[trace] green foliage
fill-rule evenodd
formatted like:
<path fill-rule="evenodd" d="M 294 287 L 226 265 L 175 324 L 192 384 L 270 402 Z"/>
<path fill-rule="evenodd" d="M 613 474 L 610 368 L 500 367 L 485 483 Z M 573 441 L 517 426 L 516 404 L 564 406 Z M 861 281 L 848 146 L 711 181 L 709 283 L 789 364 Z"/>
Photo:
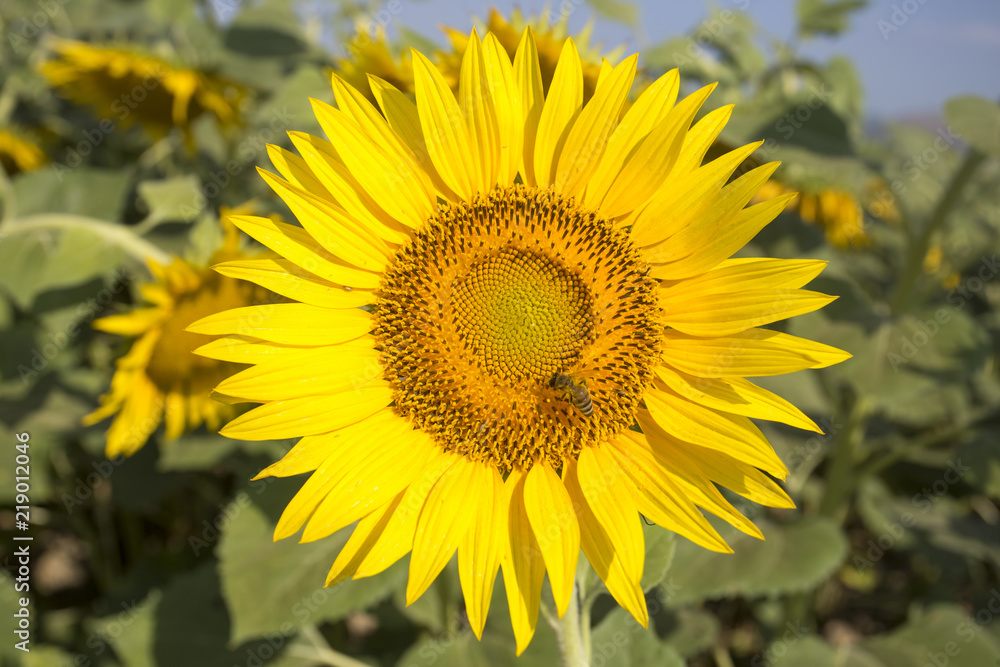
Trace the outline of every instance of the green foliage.
<path fill-rule="evenodd" d="M 796 7 L 799 26 L 799 32 L 802 36 L 825 35 L 837 35 L 848 29 L 850 13 L 863 8 L 867 5 L 866 0 L 799 0 Z"/>
<path fill-rule="evenodd" d="M 831 521 L 816 518 L 785 525 L 777 525 L 761 520 L 756 521 L 765 537 L 763 541 L 738 533 L 727 540 L 739 557 L 723 554 L 706 553 L 704 549 L 685 540 L 680 543 L 668 577 L 677 589 L 670 599 L 671 604 L 681 604 L 725 596 L 777 596 L 811 589 L 829 576 L 841 564 L 848 546 L 837 526 Z"/>

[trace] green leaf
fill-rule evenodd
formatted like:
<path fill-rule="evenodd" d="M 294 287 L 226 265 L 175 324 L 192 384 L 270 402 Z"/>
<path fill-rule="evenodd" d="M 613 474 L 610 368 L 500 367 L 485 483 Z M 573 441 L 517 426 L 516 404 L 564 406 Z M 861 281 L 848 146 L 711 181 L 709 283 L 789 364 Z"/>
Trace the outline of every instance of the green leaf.
<path fill-rule="evenodd" d="M 669 601 L 673 605 L 723 597 L 744 596 L 772 596 L 807 590 L 816 586 L 834 572 L 847 553 L 847 541 L 837 525 L 826 518 L 807 518 L 787 525 L 775 524 L 762 520 L 756 522 L 765 537 L 764 542 L 740 533 L 727 540 L 735 552 L 731 554 L 712 553 L 686 540 L 679 540 L 670 575 L 671 582 L 676 582 L 676 591 Z"/>
<path fill-rule="evenodd" d="M 696 608 L 683 608 L 674 610 L 669 610 L 656 618 L 656 628 L 662 633 L 663 641 L 681 655 L 687 658 L 691 658 L 715 645 L 720 631 L 720 625 L 718 619 L 710 612 Z M 665 601 L 670 601 L 664 593 Z"/>
<path fill-rule="evenodd" d="M 124 252 L 116 246 L 110 245 L 98 234 L 83 228 L 74 229 L 14 231 L 0 242 L 0 285 L 23 309 L 30 309 L 32 303 L 39 294 L 47 290 L 78 285 L 98 276 L 110 276 L 125 257 Z"/>
<path fill-rule="evenodd" d="M 214 561 L 204 563 L 191 572 L 177 576 L 161 590 L 155 590 L 140 603 L 123 603 L 121 611 L 92 623 L 95 636 L 112 645 L 126 667 L 157 667 L 165 665 L 183 665 L 187 667 L 215 667 L 233 664 L 267 664 L 273 667 L 286 662 L 279 656 L 277 660 L 269 659 L 284 650 L 294 632 L 274 633 L 265 640 L 234 645 L 229 643 L 230 620 L 221 596 L 219 578 Z"/>
<path fill-rule="evenodd" d="M 961 444 L 956 452 L 956 456 L 962 460 L 964 464 L 971 468 L 966 475 L 965 480 L 987 495 L 994 497 L 1000 497 L 1000 433 L 995 429 L 984 429 L 969 440 Z"/>
<path fill-rule="evenodd" d="M 595 13 L 606 19 L 632 26 L 638 25 L 639 21 L 639 8 L 635 3 L 621 0 L 587 0 L 588 4 L 594 9 Z"/>
<path fill-rule="evenodd" d="M 966 143 L 972 147 L 1000 158 L 1000 106 L 996 102 L 977 96 L 964 96 L 950 99 L 944 106 L 945 117 L 954 132 Z"/>
<path fill-rule="evenodd" d="M 308 623 L 339 619 L 373 604 L 403 585 L 406 575 L 405 561 L 398 563 L 380 575 L 355 581 L 349 580 L 330 588 L 323 588 L 327 573 L 354 528 L 349 527 L 314 543 L 300 544 L 294 537 L 273 543 L 273 535 L 277 517 L 301 479 L 273 481 L 252 482 L 248 488 L 239 492 L 235 500 L 223 510 L 220 523 L 225 522 L 218 551 L 223 589 L 232 620 L 231 641 L 236 642 L 278 631 L 284 627 L 298 628 Z"/>
<path fill-rule="evenodd" d="M 130 172 L 125 170 L 108 170 L 82 166 L 71 168 L 56 164 L 24 174 L 15 180 L 14 186 L 19 218 L 33 214 L 60 212 L 115 222 L 120 219 L 130 181 Z"/>
<path fill-rule="evenodd" d="M 644 523 L 643 527 L 645 543 L 645 562 L 641 585 L 643 591 L 648 591 L 661 583 L 668 574 L 675 554 L 676 542 L 674 533 L 657 526 L 649 526 Z"/>
<path fill-rule="evenodd" d="M 193 175 L 186 175 L 163 180 L 141 182 L 137 187 L 139 195 L 148 213 L 142 224 L 147 228 L 166 221 L 190 222 L 196 219 L 205 202 L 199 179 Z"/>
<path fill-rule="evenodd" d="M 301 33 L 298 19 L 292 7 L 281 2 L 272 1 L 264 4 L 243 9 L 235 18 L 225 35 L 225 46 L 234 51 L 258 58 L 290 56 L 298 55 L 304 52 L 305 45 L 301 38 Z"/>
<path fill-rule="evenodd" d="M 780 666 L 840 667 L 846 665 L 861 667 L 896 667 L 902 665 L 935 665 L 951 667 L 983 667 L 995 665 L 1000 657 L 1000 644 L 988 633 L 982 632 L 984 626 L 964 614 L 956 605 L 938 605 L 923 613 L 918 613 L 904 626 L 888 634 L 865 638 L 855 645 L 833 647 L 813 637 L 789 641 L 780 640 L 761 654 L 765 664 Z M 992 621 L 995 614 L 986 609 Z"/>
<path fill-rule="evenodd" d="M 833 36 L 844 32 L 848 27 L 848 21 L 850 13 L 864 8 L 868 3 L 864 0 L 799 0 L 796 7 L 800 36 L 825 35 Z"/>
<path fill-rule="evenodd" d="M 628 612 L 621 608 L 616 608 L 606 616 L 600 624 L 592 631 L 591 664 L 601 664 L 607 667 L 630 667 L 634 665 L 655 665 L 659 667 L 684 667 L 685 662 L 675 649 L 659 639 L 653 628 L 643 628 Z"/>
<path fill-rule="evenodd" d="M 238 452 L 250 455 L 262 455 L 275 460 L 282 457 L 290 448 L 290 441 L 285 440 L 265 441 L 245 441 L 227 438 L 217 434 L 198 432 L 182 436 L 176 440 L 163 446 L 157 464 L 158 471 L 180 471 L 205 470 L 224 462 Z"/>

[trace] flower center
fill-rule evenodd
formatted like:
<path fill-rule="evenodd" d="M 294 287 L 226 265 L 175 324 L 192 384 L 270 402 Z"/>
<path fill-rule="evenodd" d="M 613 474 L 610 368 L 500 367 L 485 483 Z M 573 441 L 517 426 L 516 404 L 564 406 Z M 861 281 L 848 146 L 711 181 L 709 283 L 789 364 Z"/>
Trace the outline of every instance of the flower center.
<path fill-rule="evenodd" d="M 493 463 L 505 474 L 515 465 L 526 469 L 542 458 L 558 468 L 566 457 L 575 457 L 584 446 L 599 443 L 630 427 L 657 358 L 661 332 L 655 283 L 627 236 L 602 219 L 554 193 L 516 185 L 476 197 L 472 202 L 445 208 L 400 249 L 384 275 L 373 313 L 385 377 L 394 386 L 394 409 L 435 438 L 444 449 Z"/>
<path fill-rule="evenodd" d="M 547 377 L 568 367 L 578 358 L 580 350 L 593 333 L 593 298 L 578 274 L 558 261 L 534 252 L 509 247 L 484 254 L 453 286 L 453 305 L 456 317 L 456 333 L 492 376 L 520 380 L 535 377 Z"/>

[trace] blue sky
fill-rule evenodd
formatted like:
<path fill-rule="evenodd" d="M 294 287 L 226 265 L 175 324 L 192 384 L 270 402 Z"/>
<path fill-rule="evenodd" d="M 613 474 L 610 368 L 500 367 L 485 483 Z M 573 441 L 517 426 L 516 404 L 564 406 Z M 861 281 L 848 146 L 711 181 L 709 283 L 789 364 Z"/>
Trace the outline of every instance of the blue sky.
<path fill-rule="evenodd" d="M 940 113 L 944 100 L 957 95 L 975 93 L 994 99 L 1000 98 L 1000 0 L 873 0 L 866 9 L 854 15 L 848 32 L 838 37 L 810 41 L 801 46 L 803 54 L 822 60 L 837 53 L 849 56 L 859 69 L 865 89 L 868 114 L 883 118 Z M 630 28 L 598 18 L 595 36 L 612 45 L 625 42 L 632 51 L 687 32 L 707 14 L 708 3 L 674 0 L 639 0 L 643 34 L 637 34 Z M 439 38 L 438 25 L 445 23 L 457 27 L 469 27 L 473 16 L 485 17 L 492 5 L 506 13 L 517 5 L 530 14 L 546 8 L 546 0 L 494 0 L 400 0 L 398 21 L 427 36 Z M 743 7 L 770 34 L 786 40 L 795 28 L 795 0 L 716 0 L 715 5 L 722 9 Z M 580 29 L 593 14 L 589 7 L 578 0 L 565 0 L 578 8 L 570 15 L 570 29 Z M 563 0 L 552 0 L 548 5 L 558 7 Z M 884 27 L 897 25 L 899 30 L 890 31 Z M 384 0 L 386 8 L 392 0 Z"/>

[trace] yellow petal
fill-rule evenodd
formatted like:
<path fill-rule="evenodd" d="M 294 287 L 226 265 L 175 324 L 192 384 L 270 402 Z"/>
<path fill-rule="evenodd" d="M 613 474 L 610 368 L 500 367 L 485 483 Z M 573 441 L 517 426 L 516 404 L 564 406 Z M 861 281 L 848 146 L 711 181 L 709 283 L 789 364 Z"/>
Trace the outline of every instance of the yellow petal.
<path fill-rule="evenodd" d="M 382 534 L 356 571 L 354 577 L 358 578 L 375 575 L 385 570 L 412 550 L 418 518 L 431 490 L 445 472 L 454 462 L 454 455 L 438 450 L 432 454 L 431 458 L 407 489 L 403 497 Z"/>
<path fill-rule="evenodd" d="M 417 162 L 376 141 L 365 134 L 357 123 L 343 112 L 317 100 L 311 100 L 315 114 L 337 154 L 370 197 L 395 219 L 408 227 L 417 228 L 435 213 L 436 203 L 432 184 Z"/>
<path fill-rule="evenodd" d="M 384 412 L 343 429 L 336 433 L 308 439 L 310 444 L 298 450 L 294 449 L 283 459 L 257 475 L 255 480 L 267 476 L 283 476 L 292 471 L 300 471 L 306 461 L 314 461 L 325 452 L 320 463 L 314 467 L 314 472 L 286 506 L 275 528 L 274 539 L 279 540 L 294 534 L 302 527 L 329 493 L 345 480 L 351 480 L 360 466 L 388 450 L 395 453 L 402 449 L 395 439 L 405 436 L 410 429 L 409 423 L 388 411 Z M 366 442 L 365 438 L 375 438 Z"/>
<path fill-rule="evenodd" d="M 589 507 L 604 531 L 614 545 L 615 551 L 629 580 L 638 586 L 642 577 L 645 555 L 644 538 L 637 510 L 630 494 L 626 489 L 624 474 L 606 450 L 599 447 L 585 447 L 579 456 L 577 468 L 580 486 Z"/>
<path fill-rule="evenodd" d="M 721 413 L 692 402 L 662 386 L 647 390 L 644 399 L 652 417 L 661 428 L 680 439 L 709 448 L 730 453 L 737 458 L 779 477 L 784 477 L 789 472 L 758 428 L 747 418 L 727 413 Z"/>
<path fill-rule="evenodd" d="M 626 609 L 630 612 L 643 627 L 648 627 L 648 611 L 641 585 L 625 573 L 616 551 L 615 544 L 603 528 L 586 501 L 578 477 L 576 461 L 568 461 L 564 470 L 563 479 L 574 506 L 579 509 L 579 519 L 582 549 L 590 564 L 605 583 L 612 596 Z M 616 463 L 615 469 L 620 470 Z"/>
<path fill-rule="evenodd" d="M 807 430 L 822 432 L 816 424 L 791 404 L 775 394 L 761 388 L 742 378 L 711 378 L 695 377 L 667 366 L 661 366 L 655 369 L 656 375 L 674 391 L 689 400 L 704 406 L 752 418 L 776 421 Z"/>
<path fill-rule="evenodd" d="M 533 33 L 530 26 L 525 29 L 515 55 L 513 68 L 520 95 L 524 120 L 523 147 L 520 172 L 526 185 L 533 187 L 537 186 L 538 180 L 535 174 L 534 157 L 536 149 L 538 126 L 545 100 L 538 54 Z"/>
<path fill-rule="evenodd" d="M 838 297 L 804 290 L 771 289 L 746 290 L 737 288 L 727 293 L 702 293 L 679 286 L 661 291 L 661 301 L 664 311 L 661 321 L 666 325 L 685 333 L 701 336 L 724 336 L 817 310 L 833 301 Z"/>
<path fill-rule="evenodd" d="M 487 71 L 487 65 L 482 43 L 477 33 L 474 29 L 464 54 L 460 72 L 459 98 L 461 111 L 468 128 L 470 151 L 467 168 L 478 176 L 473 182 L 477 192 L 489 192 L 497 182 L 499 170 L 501 137 Z"/>
<path fill-rule="evenodd" d="M 473 179 L 466 163 L 472 149 L 467 127 L 462 120 L 462 111 L 450 88 L 439 71 L 424 55 L 412 50 L 415 84 L 415 93 L 422 131 L 431 160 L 447 186 L 464 200 L 468 200 L 476 189 L 478 178 Z"/>
<path fill-rule="evenodd" d="M 588 207 L 599 208 L 612 184 L 621 172 L 623 165 L 638 143 L 650 133 L 662 120 L 675 101 L 679 90 L 679 79 L 678 70 L 674 69 L 663 75 L 643 91 L 611 135 L 600 165 L 587 187 L 583 203 Z"/>
<path fill-rule="evenodd" d="M 130 456 L 140 449 L 159 426 L 164 407 L 164 396 L 148 377 L 143 373 L 136 373 L 130 393 L 123 403 L 120 411 L 113 421 L 107 433 L 106 456 L 111 459 L 120 456 Z"/>
<path fill-rule="evenodd" d="M 383 271 L 391 253 L 389 247 L 368 230 L 352 219 L 345 210 L 261 169 L 257 169 L 264 179 L 286 204 L 310 235 L 330 253 L 359 268 L 379 272 Z"/>
<path fill-rule="evenodd" d="M 327 536 L 366 516 L 404 490 L 415 478 L 438 445 L 426 434 L 420 431 L 408 430 L 395 435 L 389 443 L 381 443 L 370 448 L 370 453 L 338 484 L 332 488 L 311 517 L 302 536 L 301 543 L 310 542 Z"/>
<path fill-rule="evenodd" d="M 205 317 L 189 325 L 187 331 L 210 335 L 237 334 L 290 345 L 327 345 L 349 341 L 365 334 L 371 329 L 371 314 L 358 309 L 346 310 L 333 310 L 300 303 L 286 303 L 240 307 Z"/>
<path fill-rule="evenodd" d="M 167 314 L 160 308 L 146 308 L 134 310 L 125 314 L 102 317 L 93 321 L 92 327 L 97 330 L 122 336 L 138 336 L 160 323 Z"/>
<path fill-rule="evenodd" d="M 350 227 L 366 238 L 374 235 L 393 245 L 401 244 L 410 237 L 406 226 L 399 222 L 375 202 L 345 165 L 329 142 L 303 132 L 289 132 L 289 136 L 310 172 L 321 185 L 321 189 L 313 189 L 300 185 L 301 188 L 318 196 L 325 192 L 329 192 L 329 199 L 348 213 Z M 357 221 L 357 225 L 351 223 L 352 219 Z"/>
<path fill-rule="evenodd" d="M 496 469 L 486 464 L 486 485 L 474 492 L 478 495 L 468 499 L 469 503 L 479 506 L 474 510 L 477 518 L 458 550 L 458 567 L 470 625 L 477 637 L 481 639 L 491 600 L 495 579 L 508 543 L 507 526 L 508 505 L 502 477 Z"/>
<path fill-rule="evenodd" d="M 685 176 L 670 180 L 665 186 L 634 219 L 631 234 L 633 241 L 641 246 L 652 246 L 676 234 L 687 224 L 708 210 L 713 210 L 715 199 L 734 171 L 762 142 L 757 142 L 727 153 Z M 683 212 L 683 217 L 676 217 L 674 212 Z"/>
<path fill-rule="evenodd" d="M 609 452 L 632 483 L 628 486 L 639 511 L 658 525 L 679 534 L 709 550 L 732 554 L 731 549 L 687 498 L 683 496 L 668 477 L 662 474 L 657 466 L 644 455 L 644 449 L 634 446 L 636 442 L 645 437 L 641 434 L 626 430 L 621 433 L 618 439 L 610 441 L 607 445 Z"/>
<path fill-rule="evenodd" d="M 517 655 L 521 654 L 530 642 L 536 627 L 545 572 L 545 565 L 540 547 L 533 532 L 527 512 L 524 495 L 524 485 L 526 474 L 516 467 L 509 475 L 505 483 L 509 507 L 508 524 L 509 541 L 502 565 L 504 581 L 516 643 Z"/>
<path fill-rule="evenodd" d="M 702 166 L 705 155 L 731 117 L 735 105 L 729 104 L 709 112 L 689 129 L 685 136 L 683 148 L 674 166 L 673 173 L 677 177 L 689 173 Z"/>
<path fill-rule="evenodd" d="M 430 158 L 421 128 L 417 106 L 409 97 L 387 82 L 369 74 L 369 84 L 378 103 L 390 126 L 408 146 L 423 169 L 427 172 L 439 194 L 444 199 L 455 202 L 459 201 L 459 197 L 445 182 L 437 170 Z"/>
<path fill-rule="evenodd" d="M 385 432 L 396 432 L 404 427 L 397 423 L 406 420 L 397 416 L 389 408 L 374 414 L 368 418 L 334 433 L 303 437 L 279 460 L 257 474 L 252 480 L 257 480 L 267 477 L 288 477 L 316 470 L 326 460 L 340 451 L 345 452 L 340 456 L 351 455 L 354 450 L 363 451 L 362 445 L 365 438 L 382 439 Z"/>
<path fill-rule="evenodd" d="M 389 522 L 394 511 L 403 498 L 404 492 L 400 492 L 390 501 L 360 521 L 353 531 L 351 536 L 339 554 L 328 573 L 324 586 L 333 586 L 353 576 L 357 569 L 380 537 Z"/>
<path fill-rule="evenodd" d="M 420 512 L 414 536 L 406 595 L 407 605 L 411 604 L 423 594 L 451 558 L 478 517 L 475 504 L 468 504 L 463 500 L 474 496 L 477 490 L 491 483 L 489 468 L 483 464 L 473 462 L 463 456 L 453 455 L 454 462 L 432 488 Z"/>
<path fill-rule="evenodd" d="M 312 237 L 303 229 L 290 225 L 255 216 L 234 216 L 228 217 L 233 224 L 266 247 L 311 273 L 315 274 L 337 284 L 358 288 L 378 288 L 380 279 L 379 274 L 350 267 L 320 247 Z"/>
<path fill-rule="evenodd" d="M 705 100 L 715 87 L 714 84 L 702 88 L 679 102 L 650 133 L 638 143 L 632 156 L 628 159 L 603 200 L 601 208 L 602 213 L 610 217 L 619 217 L 645 204 L 667 180 L 683 146 L 685 136 L 695 115 Z"/>
<path fill-rule="evenodd" d="M 685 455 L 671 459 L 662 455 L 665 448 L 653 446 L 654 440 L 660 442 L 673 439 L 649 420 L 642 421 L 644 438 L 633 438 L 633 448 L 646 448 L 643 457 L 658 469 L 656 474 L 670 478 L 672 484 L 692 503 L 728 522 L 742 532 L 758 539 L 764 539 L 762 533 L 752 522 L 733 507 L 718 490 L 710 479 L 702 474 L 697 466 L 689 463 L 690 457 Z"/>
<path fill-rule="evenodd" d="M 315 348 L 306 353 L 297 356 L 291 364 L 286 357 L 264 362 L 239 372 L 223 380 L 216 388 L 218 392 L 255 401 L 280 400 L 322 395 L 346 394 L 343 399 L 350 401 L 352 392 L 383 376 L 379 360 L 379 352 L 375 350 L 372 337 L 366 336 L 342 345 Z"/>
<path fill-rule="evenodd" d="M 214 270 L 223 275 L 252 282 L 280 295 L 314 306 L 335 309 L 352 309 L 373 303 L 375 299 L 373 292 L 368 290 L 348 289 L 309 273 L 290 260 L 280 258 L 272 259 L 264 258 L 260 259 L 234 260 L 213 266 Z"/>
<path fill-rule="evenodd" d="M 745 377 L 778 375 L 810 368 L 823 368 L 851 358 L 850 354 L 820 343 L 778 332 L 764 329 L 753 329 L 740 333 L 718 338 L 699 338 L 671 330 L 666 330 L 662 356 L 665 362 L 680 370 L 699 377 Z"/>
<path fill-rule="evenodd" d="M 616 66 L 597 87 L 594 97 L 586 104 L 570 129 L 563 150 L 559 156 L 555 182 L 558 190 L 566 196 L 579 197 L 587 186 L 591 176 L 597 170 L 611 134 L 618 122 L 620 114 L 634 80 L 638 56 L 634 55 Z"/>
<path fill-rule="evenodd" d="M 533 158 L 534 172 L 538 187 L 547 187 L 554 182 L 556 168 L 561 152 L 573 123 L 581 109 L 583 101 L 583 80 L 582 67 L 578 52 L 572 38 L 568 38 L 563 47 L 538 122 Z"/>
<path fill-rule="evenodd" d="M 232 335 L 218 338 L 195 349 L 194 353 L 208 358 L 244 364 L 254 364 L 279 359 L 286 363 L 302 356 L 310 354 L 315 348 L 311 346 L 287 346 L 263 341 L 259 339 L 246 336 Z M 370 341 L 374 345 L 374 339 L 370 337 L 361 337 Z"/>
<path fill-rule="evenodd" d="M 271 402 L 251 410 L 232 421 L 219 432 L 228 437 L 253 441 L 305 436 L 331 432 L 362 420 L 388 405 L 392 400 L 392 389 L 388 385 L 373 383 L 358 389 L 355 393 L 330 396 L 316 396 Z"/>
<path fill-rule="evenodd" d="M 673 280 L 691 277 L 712 268 L 741 248 L 778 215 L 795 195 L 791 194 L 751 206 L 741 211 L 727 220 L 714 230 L 713 243 L 705 245 L 700 245 L 685 258 L 666 264 L 652 266 L 650 275 L 656 278 Z M 656 253 L 670 241 L 653 250 Z"/>
<path fill-rule="evenodd" d="M 523 147 L 524 117 L 520 89 L 514 73 L 512 64 L 506 50 L 494 34 L 490 33 L 483 39 L 483 49 L 486 62 L 486 74 L 495 109 L 500 140 L 499 167 L 497 182 L 503 185 L 513 184 L 520 166 Z"/>
<path fill-rule="evenodd" d="M 576 513 L 563 483 L 547 462 L 539 461 L 531 467 L 524 484 L 524 501 L 528 517 L 548 573 L 558 613 L 560 617 L 566 612 L 573 589 L 577 562 L 580 549 L 580 533 Z"/>
<path fill-rule="evenodd" d="M 661 286 L 668 288 L 683 284 L 684 288 L 704 294 L 723 293 L 730 291 L 735 284 L 741 289 L 761 289 L 776 288 L 793 289 L 802 287 L 820 274 L 828 262 L 821 260 L 793 260 L 766 258 L 734 258 L 725 260 L 712 269 L 700 275 L 689 278 L 683 281 L 664 281 Z"/>

